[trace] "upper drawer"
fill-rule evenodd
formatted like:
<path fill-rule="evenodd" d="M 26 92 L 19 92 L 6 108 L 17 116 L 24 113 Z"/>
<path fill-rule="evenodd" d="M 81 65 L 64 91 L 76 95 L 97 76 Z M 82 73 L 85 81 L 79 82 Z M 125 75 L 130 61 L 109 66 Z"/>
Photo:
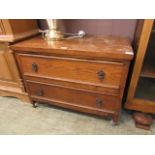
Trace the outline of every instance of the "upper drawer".
<path fill-rule="evenodd" d="M 45 56 L 28 55 L 24 54 L 20 54 L 18 55 L 19 57 L 20 65 L 22 68 L 23 74 L 26 75 L 35 76 L 39 77 L 39 76 L 43 77 L 50 78 L 72 82 L 87 84 L 92 85 L 90 84 L 101 86 L 119 88 L 122 75 L 123 71 L 123 63 L 112 62 L 87 60 L 78 59 L 66 58 L 57 57 Z"/>

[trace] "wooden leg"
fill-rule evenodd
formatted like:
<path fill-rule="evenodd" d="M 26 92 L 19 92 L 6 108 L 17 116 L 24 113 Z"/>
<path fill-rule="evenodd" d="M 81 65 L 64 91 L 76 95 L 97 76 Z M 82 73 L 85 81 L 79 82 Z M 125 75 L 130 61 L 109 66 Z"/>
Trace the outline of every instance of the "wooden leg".
<path fill-rule="evenodd" d="M 112 124 L 115 125 L 119 125 L 120 121 L 119 115 L 113 115 L 112 118 Z"/>
<path fill-rule="evenodd" d="M 133 119 L 135 120 L 135 124 L 137 128 L 145 129 L 146 130 L 150 130 L 150 127 L 153 121 L 152 117 L 151 116 L 151 115 L 143 113 L 137 112 L 136 111 L 133 115 Z"/>
<path fill-rule="evenodd" d="M 38 106 L 39 105 L 35 102 L 32 102 L 33 108 L 37 108 Z"/>

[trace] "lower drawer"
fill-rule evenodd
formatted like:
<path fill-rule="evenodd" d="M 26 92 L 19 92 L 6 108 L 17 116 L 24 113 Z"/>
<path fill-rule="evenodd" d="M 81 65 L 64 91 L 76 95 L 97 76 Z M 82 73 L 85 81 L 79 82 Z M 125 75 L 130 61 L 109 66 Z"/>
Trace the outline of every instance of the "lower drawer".
<path fill-rule="evenodd" d="M 96 93 L 89 91 L 79 90 L 65 87 L 56 85 L 41 83 L 34 82 L 30 81 L 27 81 L 28 88 L 31 95 L 32 100 L 35 99 L 38 101 L 46 101 L 52 104 L 52 102 L 57 103 L 56 105 L 61 105 L 59 106 L 67 107 L 72 109 L 72 107 L 78 108 L 89 109 L 102 112 L 103 111 L 108 110 L 106 111 L 111 111 L 115 112 L 119 111 L 120 107 L 120 103 L 119 99 L 115 96 L 105 95 Z"/>

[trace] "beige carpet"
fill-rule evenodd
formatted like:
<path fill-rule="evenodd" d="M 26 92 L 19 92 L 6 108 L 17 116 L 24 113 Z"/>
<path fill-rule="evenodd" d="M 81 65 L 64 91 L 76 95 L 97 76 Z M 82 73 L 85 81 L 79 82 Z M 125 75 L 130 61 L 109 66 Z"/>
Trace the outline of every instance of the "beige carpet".
<path fill-rule="evenodd" d="M 35 109 L 29 104 L 24 103 L 17 99 L 9 97 L 0 97 L 0 134 L 56 134 L 110 134 L 155 134 L 155 122 L 152 126 L 151 131 L 144 130 L 135 128 L 134 122 L 129 114 L 122 112 L 121 122 L 119 126 L 113 126 L 111 122 L 107 120 L 71 111 L 66 110 L 45 105 L 39 105 L 39 107 Z"/>

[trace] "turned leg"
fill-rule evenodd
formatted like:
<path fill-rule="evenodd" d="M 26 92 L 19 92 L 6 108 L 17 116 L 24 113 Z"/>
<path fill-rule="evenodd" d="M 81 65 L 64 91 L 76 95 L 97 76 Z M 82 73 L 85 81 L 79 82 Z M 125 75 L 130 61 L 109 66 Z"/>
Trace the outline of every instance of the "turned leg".
<path fill-rule="evenodd" d="M 150 127 L 153 121 L 152 117 L 151 116 L 151 115 L 143 113 L 137 112 L 136 111 L 133 115 L 133 119 L 135 120 L 135 124 L 137 128 L 145 129 L 146 130 L 150 130 Z"/>
<path fill-rule="evenodd" d="M 35 102 L 32 102 L 33 108 L 37 108 L 38 106 L 39 105 Z"/>

